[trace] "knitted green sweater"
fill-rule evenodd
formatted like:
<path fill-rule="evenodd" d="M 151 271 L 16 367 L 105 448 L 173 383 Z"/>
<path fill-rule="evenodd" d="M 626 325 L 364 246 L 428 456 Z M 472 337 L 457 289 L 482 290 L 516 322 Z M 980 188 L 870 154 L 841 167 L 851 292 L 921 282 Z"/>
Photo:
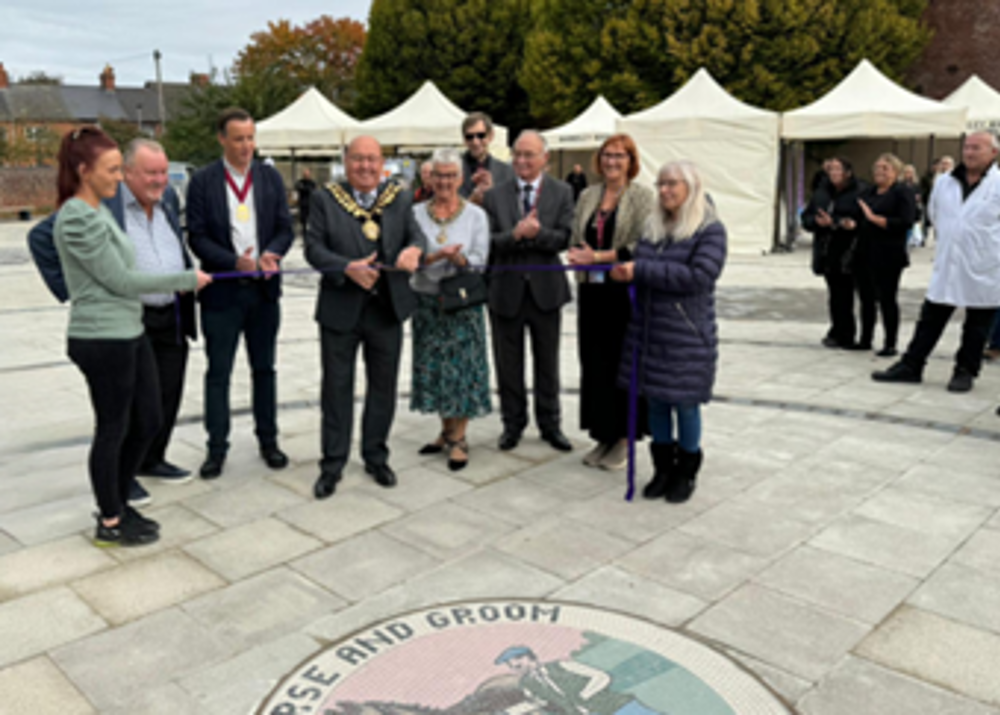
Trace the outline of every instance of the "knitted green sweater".
<path fill-rule="evenodd" d="M 136 272 L 134 252 L 131 242 L 118 225 L 110 211 L 103 204 L 96 210 L 81 199 L 69 199 L 60 209 L 55 224 L 55 240 L 71 301 L 68 335 L 72 338 L 95 339 L 129 339 L 137 337 L 143 333 L 141 294 L 160 292 L 190 291 L 198 287 L 195 271 L 156 275 Z"/>

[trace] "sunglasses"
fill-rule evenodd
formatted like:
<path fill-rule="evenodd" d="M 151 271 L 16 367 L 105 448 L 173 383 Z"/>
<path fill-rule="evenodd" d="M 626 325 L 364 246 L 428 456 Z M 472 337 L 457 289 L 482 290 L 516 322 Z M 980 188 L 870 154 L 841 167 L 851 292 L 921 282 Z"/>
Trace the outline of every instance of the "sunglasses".
<path fill-rule="evenodd" d="M 471 141 L 474 139 L 485 140 L 488 135 L 488 132 L 471 132 L 464 135 L 466 141 Z"/>

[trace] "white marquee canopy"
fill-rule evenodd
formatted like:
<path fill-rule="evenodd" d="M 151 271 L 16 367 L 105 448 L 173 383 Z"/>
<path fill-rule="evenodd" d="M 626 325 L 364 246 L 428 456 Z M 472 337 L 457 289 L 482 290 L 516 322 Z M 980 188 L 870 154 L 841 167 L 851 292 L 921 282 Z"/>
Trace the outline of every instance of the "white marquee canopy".
<path fill-rule="evenodd" d="M 541 132 L 552 150 L 587 149 L 599 147 L 607 138 L 616 132 L 616 122 L 623 116 L 600 94 L 582 113 L 568 123 L 552 129 Z"/>
<path fill-rule="evenodd" d="M 461 124 L 467 113 L 453 103 L 430 81 L 426 81 L 417 91 L 397 107 L 347 130 L 346 137 L 349 141 L 358 136 L 366 135 L 374 137 L 384 146 L 427 147 L 458 146 L 464 145 L 461 129 Z M 498 125 L 494 125 L 493 147 L 503 147 L 507 146 L 507 129 Z"/>
<path fill-rule="evenodd" d="M 1000 93 L 985 82 L 976 75 L 972 75 L 967 81 L 942 101 L 949 106 L 967 108 L 966 131 L 974 131 L 988 129 L 996 131 L 1000 128 Z"/>
<path fill-rule="evenodd" d="M 341 110 L 314 87 L 310 87 L 287 107 L 256 125 L 256 141 L 258 149 L 263 153 L 278 153 L 291 150 L 339 150 L 344 140 L 344 131 L 360 125 L 358 121 Z"/>
<path fill-rule="evenodd" d="M 823 97 L 804 107 L 785 113 L 782 118 L 782 136 L 787 139 L 810 140 L 883 137 L 901 138 L 934 136 L 945 137 L 957 137 L 965 131 L 966 108 L 947 105 L 912 93 L 889 79 L 867 60 L 862 60 L 853 71 Z"/>
<path fill-rule="evenodd" d="M 653 107 L 625 117 L 617 122 L 618 130 L 630 134 L 640 147 L 644 168 L 655 174 L 661 164 L 671 160 L 688 159 L 696 163 L 728 233 L 730 251 L 759 253 L 772 247 L 779 155 L 779 119 L 776 113 L 748 105 L 733 97 L 715 81 L 707 70 L 702 68 L 682 87 L 670 97 Z"/>

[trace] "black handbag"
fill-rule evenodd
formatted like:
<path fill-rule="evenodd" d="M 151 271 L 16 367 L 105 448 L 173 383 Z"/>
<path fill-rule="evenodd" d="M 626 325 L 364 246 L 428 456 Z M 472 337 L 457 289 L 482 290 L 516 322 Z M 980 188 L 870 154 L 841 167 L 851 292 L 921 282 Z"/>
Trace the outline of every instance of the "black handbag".
<path fill-rule="evenodd" d="M 487 286 L 483 276 L 479 272 L 461 271 L 455 275 L 442 279 L 439 283 L 439 292 L 438 299 L 439 309 L 444 313 L 455 313 L 462 310 L 486 303 L 488 298 Z"/>

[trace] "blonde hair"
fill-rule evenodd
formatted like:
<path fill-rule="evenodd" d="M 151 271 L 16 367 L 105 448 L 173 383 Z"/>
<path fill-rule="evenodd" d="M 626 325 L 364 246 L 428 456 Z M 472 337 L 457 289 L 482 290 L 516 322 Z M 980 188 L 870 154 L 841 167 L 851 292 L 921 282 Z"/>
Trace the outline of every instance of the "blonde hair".
<path fill-rule="evenodd" d="M 883 161 L 890 165 L 893 169 L 896 175 L 896 179 L 897 181 L 901 180 L 904 166 L 903 162 L 895 154 L 889 153 L 883 153 L 876 159 L 876 163 Z"/>
<path fill-rule="evenodd" d="M 685 183 L 688 189 L 688 197 L 672 216 L 659 204 L 649 217 L 647 234 L 652 242 L 657 243 L 667 240 L 678 241 L 687 240 L 705 226 L 716 220 L 716 214 L 706 195 L 700 175 L 695 164 L 687 159 L 665 163 L 658 172 L 658 184 L 667 178 L 679 179 Z"/>

